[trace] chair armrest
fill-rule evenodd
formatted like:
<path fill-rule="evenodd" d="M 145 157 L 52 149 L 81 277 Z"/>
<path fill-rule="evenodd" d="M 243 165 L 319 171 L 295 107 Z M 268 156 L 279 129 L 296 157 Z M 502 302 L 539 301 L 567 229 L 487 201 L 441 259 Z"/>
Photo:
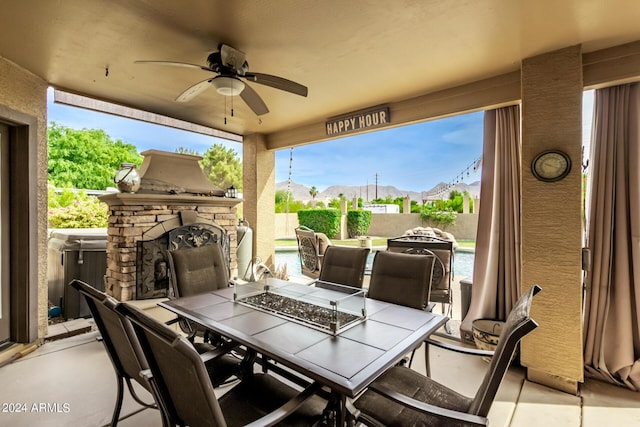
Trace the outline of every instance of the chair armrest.
<path fill-rule="evenodd" d="M 320 390 L 321 386 L 318 382 L 314 382 L 300 393 L 275 410 L 253 422 L 245 426 L 250 427 L 272 426 L 278 423 L 297 410 L 306 401 L 311 398 Z"/>
<path fill-rule="evenodd" d="M 240 344 L 234 341 L 230 341 L 223 344 L 213 349 L 199 355 L 201 359 L 206 365 L 209 361 L 219 358 L 225 354 L 229 353 L 232 350 Z"/>
<path fill-rule="evenodd" d="M 197 332 L 196 330 L 192 329 L 191 324 L 185 319 L 179 316 L 176 317 L 165 322 L 164 323 L 165 325 L 170 326 L 174 324 L 182 321 L 183 323 L 189 330 L 187 337 L 188 340 L 193 343 Z"/>
<path fill-rule="evenodd" d="M 452 421 L 462 422 L 468 424 L 476 426 L 484 426 L 488 425 L 488 418 L 447 409 L 416 400 L 397 392 L 384 385 L 374 382 L 368 387 L 371 389 L 397 403 L 422 413 L 433 415 L 440 418 Z"/>
<path fill-rule="evenodd" d="M 146 380 L 147 381 L 151 380 L 153 377 L 153 376 L 150 369 L 145 369 L 140 371 L 140 377 Z"/>
<path fill-rule="evenodd" d="M 425 340 L 425 344 L 434 346 L 448 350 L 470 355 L 477 356 L 483 356 L 492 357 L 495 352 L 487 350 L 482 350 L 455 345 L 435 340 L 428 338 Z"/>

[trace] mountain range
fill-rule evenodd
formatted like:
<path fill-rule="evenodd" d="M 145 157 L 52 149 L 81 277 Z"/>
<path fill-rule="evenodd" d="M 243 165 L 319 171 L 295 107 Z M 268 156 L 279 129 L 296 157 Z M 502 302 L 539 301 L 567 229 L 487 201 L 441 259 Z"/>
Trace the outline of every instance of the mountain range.
<path fill-rule="evenodd" d="M 446 199 L 451 191 L 456 190 L 462 192 L 466 191 L 474 198 L 479 197 L 480 187 L 480 180 L 470 184 L 460 183 L 450 186 L 443 182 L 438 184 L 428 191 L 420 192 L 401 190 L 393 186 L 376 186 L 374 183 L 367 186 L 331 186 L 316 195 L 316 200 L 323 201 L 327 201 L 338 197 L 342 194 L 349 200 L 355 197 L 361 198 L 364 200 L 372 200 L 378 198 L 385 198 L 390 195 L 391 198 L 404 197 L 408 196 L 413 200 L 421 201 L 424 195 L 430 194 L 433 199 Z M 309 193 L 310 187 L 298 183 L 292 182 L 290 188 L 293 199 L 306 202 L 312 199 Z M 276 190 L 287 190 L 288 185 L 287 181 L 276 183 Z"/>

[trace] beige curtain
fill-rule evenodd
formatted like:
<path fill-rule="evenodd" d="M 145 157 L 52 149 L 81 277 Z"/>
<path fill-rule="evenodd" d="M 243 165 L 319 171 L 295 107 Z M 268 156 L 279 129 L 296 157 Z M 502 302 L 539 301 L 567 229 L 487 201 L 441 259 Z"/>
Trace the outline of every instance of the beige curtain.
<path fill-rule="evenodd" d="M 640 392 L 640 317 L 638 311 L 640 304 L 640 143 L 639 131 L 640 111 L 640 87 L 637 83 L 596 90 L 590 161 L 589 196 L 590 200 L 587 212 L 587 244 L 592 253 L 592 266 L 586 277 L 587 291 L 586 295 L 584 329 L 585 339 L 584 356 L 587 373 Z"/>
<path fill-rule="evenodd" d="M 518 105 L 485 112 L 484 129 L 483 161 L 481 181 L 480 204 L 472 289 L 472 296 L 469 311 L 461 325 L 461 336 L 465 339 L 472 339 L 471 328 L 472 321 L 479 318 L 487 318 L 505 320 L 507 316 L 520 294 L 520 152 L 520 110 Z"/>

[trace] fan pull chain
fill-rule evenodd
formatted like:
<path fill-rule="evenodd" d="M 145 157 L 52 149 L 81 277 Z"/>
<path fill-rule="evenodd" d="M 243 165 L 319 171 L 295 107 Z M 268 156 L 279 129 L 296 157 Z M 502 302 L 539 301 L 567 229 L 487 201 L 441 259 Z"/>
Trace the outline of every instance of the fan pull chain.
<path fill-rule="evenodd" d="M 234 117 L 234 107 L 233 105 L 235 96 L 231 96 L 231 117 Z M 232 84 L 232 92 L 233 92 L 235 81 L 232 81 L 231 86 Z"/>
<path fill-rule="evenodd" d="M 225 95 L 224 100 L 224 123 L 226 126 L 227 122 L 226 112 L 227 110 L 227 98 Z"/>

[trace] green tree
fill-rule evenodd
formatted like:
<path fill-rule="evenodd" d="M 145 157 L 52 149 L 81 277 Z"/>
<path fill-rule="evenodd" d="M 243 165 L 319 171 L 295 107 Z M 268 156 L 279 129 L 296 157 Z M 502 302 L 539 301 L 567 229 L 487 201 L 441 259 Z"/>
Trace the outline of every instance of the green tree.
<path fill-rule="evenodd" d="M 473 211 L 473 200 L 469 195 L 467 191 L 461 192 L 455 190 L 450 192 L 449 196 L 449 200 L 445 201 L 445 206 L 449 209 L 455 212 L 459 213 L 463 213 L 464 196 L 469 196 L 469 202 L 470 210 Z"/>
<path fill-rule="evenodd" d="M 328 203 L 328 207 L 340 210 L 340 199 L 338 198 L 331 198 Z"/>
<path fill-rule="evenodd" d="M 318 194 L 318 191 L 316 187 L 314 186 L 312 186 L 309 190 L 309 194 L 310 194 L 312 198 L 311 205 L 313 207 L 315 207 L 316 203 L 315 199 Z"/>
<path fill-rule="evenodd" d="M 313 199 L 314 201 L 318 193 L 317 187 L 313 186 L 309 189 L 309 193 Z"/>
<path fill-rule="evenodd" d="M 180 154 L 184 154 L 196 156 L 200 156 L 200 154 L 198 151 L 191 148 L 188 148 L 180 146 L 177 148 L 176 148 L 175 152 Z"/>
<path fill-rule="evenodd" d="M 101 129 L 85 129 L 79 130 L 66 127 L 52 122 L 48 128 L 48 169 L 49 179 L 56 187 L 69 186 L 80 189 L 92 189 L 103 190 L 114 185 L 113 178 L 121 163 L 126 162 L 140 165 L 142 158 L 134 145 L 126 143 L 120 140 L 114 140 Z"/>
<path fill-rule="evenodd" d="M 292 194 L 284 190 L 277 190 L 275 194 L 275 212 L 278 213 L 295 213 L 302 209 L 305 209 L 309 206 L 305 206 L 305 204 L 300 201 L 294 200 Z"/>
<path fill-rule="evenodd" d="M 240 191 L 242 190 L 242 164 L 235 150 L 228 148 L 221 144 L 216 143 L 206 151 L 200 164 L 204 173 L 213 184 L 223 189 L 225 189 L 233 185 Z"/>
<path fill-rule="evenodd" d="M 289 200 L 293 200 L 292 199 L 291 193 L 286 190 L 280 189 L 282 190 L 277 190 L 275 193 L 275 201 L 276 205 L 285 203 Z"/>

